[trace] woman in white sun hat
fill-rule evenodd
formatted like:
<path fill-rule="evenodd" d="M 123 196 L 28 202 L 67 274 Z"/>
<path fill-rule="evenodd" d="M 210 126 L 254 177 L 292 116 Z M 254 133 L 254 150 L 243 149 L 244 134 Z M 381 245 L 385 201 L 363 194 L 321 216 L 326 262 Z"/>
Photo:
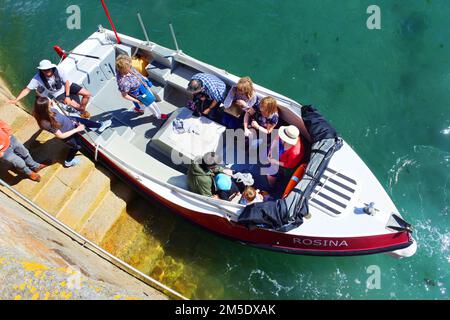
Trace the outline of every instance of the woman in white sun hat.
<path fill-rule="evenodd" d="M 65 72 L 59 67 L 48 60 L 42 60 L 37 68 L 38 71 L 28 84 L 15 99 L 9 100 L 10 103 L 15 104 L 30 93 L 33 90 L 37 90 L 39 95 L 54 99 L 66 104 L 74 108 L 80 112 L 82 118 L 89 118 L 90 116 L 86 109 L 86 107 L 91 96 L 90 92 L 79 85 L 74 83 L 70 83 L 66 76 Z M 82 102 L 79 101 L 79 96 L 82 96 Z"/>
<path fill-rule="evenodd" d="M 271 164 L 275 169 L 276 173 L 267 176 L 268 183 L 273 187 L 279 178 L 290 178 L 302 160 L 305 154 L 305 150 L 300 137 L 299 129 L 292 125 L 288 126 L 281 126 L 278 131 L 278 136 L 273 142 L 270 149 L 268 157 Z M 275 153 L 278 149 L 278 154 Z"/>

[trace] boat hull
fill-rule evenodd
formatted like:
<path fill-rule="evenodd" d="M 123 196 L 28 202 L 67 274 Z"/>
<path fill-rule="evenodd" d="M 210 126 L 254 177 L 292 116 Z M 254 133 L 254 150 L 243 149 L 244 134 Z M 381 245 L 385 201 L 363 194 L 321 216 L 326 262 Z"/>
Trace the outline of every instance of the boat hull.
<path fill-rule="evenodd" d="M 345 256 L 364 255 L 389 252 L 395 256 L 402 256 L 394 252 L 400 252 L 415 242 L 408 232 L 401 232 L 359 237 L 314 237 L 257 228 L 250 230 L 224 217 L 213 214 L 207 214 L 184 207 L 163 197 L 143 184 L 102 152 L 98 150 L 97 159 L 122 179 L 129 183 L 136 189 L 148 197 L 157 201 L 175 213 L 217 234 L 242 243 L 262 248 L 294 254 L 325 256 Z M 95 154 L 95 147 L 89 140 L 82 137 L 83 143 L 91 152 Z"/>

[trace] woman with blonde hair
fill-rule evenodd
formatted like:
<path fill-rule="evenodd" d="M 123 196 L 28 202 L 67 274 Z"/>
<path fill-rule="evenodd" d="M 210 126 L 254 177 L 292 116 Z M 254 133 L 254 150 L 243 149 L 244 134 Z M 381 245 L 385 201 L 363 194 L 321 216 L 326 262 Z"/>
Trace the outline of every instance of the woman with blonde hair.
<path fill-rule="evenodd" d="M 224 110 L 225 112 L 222 118 L 222 124 L 230 129 L 236 129 L 242 126 L 245 112 L 254 106 L 257 102 L 257 96 L 255 91 L 253 87 L 253 83 L 250 77 L 242 77 L 238 82 L 229 92 L 224 102 Z"/>
<path fill-rule="evenodd" d="M 251 108 L 247 111 L 244 117 L 244 132 L 247 137 L 251 134 L 250 129 L 251 128 L 255 129 L 258 133 L 270 134 L 277 124 L 279 120 L 278 109 L 277 101 L 272 97 L 265 97 L 258 103 L 257 103 Z"/>
<path fill-rule="evenodd" d="M 150 89 L 153 84 L 146 78 L 137 72 L 132 66 L 132 59 L 127 55 L 123 54 L 118 56 L 116 60 L 117 78 L 118 89 L 126 100 L 132 101 L 135 106 L 134 111 L 138 113 L 144 113 L 143 109 L 146 105 L 157 119 L 166 119 L 168 115 L 162 114 L 158 106 L 155 101 L 156 99 Z"/>

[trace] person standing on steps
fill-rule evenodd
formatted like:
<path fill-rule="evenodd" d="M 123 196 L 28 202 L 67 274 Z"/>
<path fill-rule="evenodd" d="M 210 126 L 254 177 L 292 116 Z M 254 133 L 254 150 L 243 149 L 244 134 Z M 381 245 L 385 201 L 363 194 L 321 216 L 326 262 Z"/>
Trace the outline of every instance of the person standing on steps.
<path fill-rule="evenodd" d="M 34 106 L 33 115 L 41 129 L 46 130 L 54 134 L 57 138 L 62 140 L 71 147 L 67 155 L 64 163 L 65 167 L 70 167 L 78 165 L 80 163 L 80 159 L 74 157 L 80 149 L 81 151 L 81 138 L 76 134 L 83 131 L 87 128 L 96 129 L 100 134 L 107 128 L 111 126 L 111 119 L 103 122 L 95 122 L 90 120 L 77 117 L 69 117 L 59 112 L 55 107 L 53 109 L 49 99 L 44 97 L 37 97 Z"/>
<path fill-rule="evenodd" d="M 37 173 L 48 165 L 41 163 L 43 164 L 38 163 L 33 159 L 28 150 L 12 133 L 11 127 L 4 121 L 0 120 L 0 159 L 8 163 L 12 164 L 17 171 L 27 175 L 29 179 L 38 182 L 41 180 L 41 176 Z"/>
<path fill-rule="evenodd" d="M 75 83 L 70 83 L 63 70 L 48 60 L 42 60 L 37 68 L 39 70 L 24 89 L 20 93 L 16 98 L 9 101 L 9 103 L 15 104 L 29 94 L 32 90 L 36 90 L 39 94 L 37 95 L 55 99 L 60 102 L 72 107 L 80 112 L 80 116 L 83 118 L 89 118 L 90 114 L 86 110 L 86 108 L 91 96 L 90 92 L 79 85 Z M 79 100 L 79 96 L 83 96 L 81 102 Z"/>

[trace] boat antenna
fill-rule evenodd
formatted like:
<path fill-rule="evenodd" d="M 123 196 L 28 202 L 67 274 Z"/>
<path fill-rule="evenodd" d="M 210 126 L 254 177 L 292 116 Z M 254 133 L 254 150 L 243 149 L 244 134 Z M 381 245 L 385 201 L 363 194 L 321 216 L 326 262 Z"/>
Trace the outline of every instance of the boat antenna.
<path fill-rule="evenodd" d="M 137 16 L 139 21 L 145 37 L 146 41 L 146 45 L 149 45 L 150 43 L 150 42 L 145 26 L 141 17 L 140 13 L 138 11 Z"/>
<path fill-rule="evenodd" d="M 118 35 L 114 24 L 112 20 L 111 16 L 107 7 L 104 0 L 101 0 L 101 2 L 107 17 L 112 28 L 115 34 L 116 39 L 118 44 L 121 44 L 121 41 Z"/>
<path fill-rule="evenodd" d="M 177 41 L 175 34 L 174 29 L 171 23 L 169 25 L 173 39 L 175 44 L 176 50 L 178 52 L 180 52 Z"/>

